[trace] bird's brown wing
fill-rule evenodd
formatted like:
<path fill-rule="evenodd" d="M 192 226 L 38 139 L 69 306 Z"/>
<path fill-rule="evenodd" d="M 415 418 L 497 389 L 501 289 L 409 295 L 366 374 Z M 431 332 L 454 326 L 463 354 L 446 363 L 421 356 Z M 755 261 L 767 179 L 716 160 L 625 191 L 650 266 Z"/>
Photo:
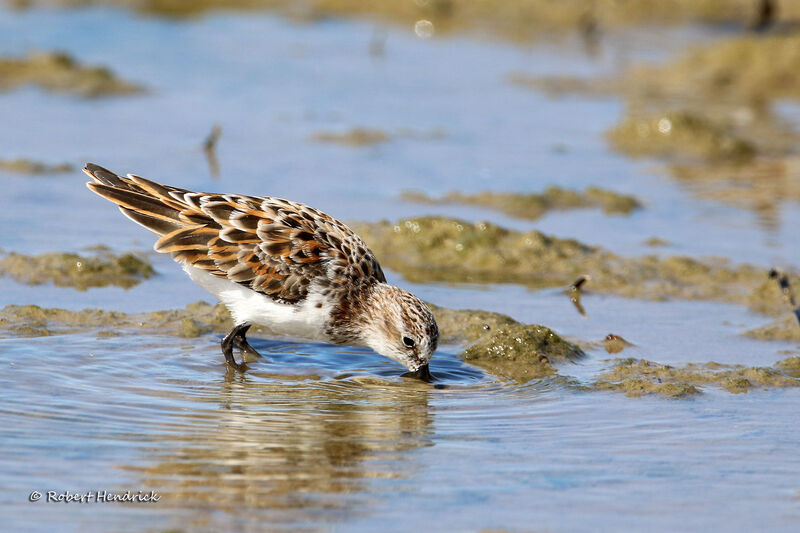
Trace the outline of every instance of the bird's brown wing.
<path fill-rule="evenodd" d="M 345 225 L 332 217 L 306 205 L 274 197 L 259 197 L 230 194 L 199 193 L 159 184 L 135 175 L 121 177 L 95 164 L 88 164 L 83 171 L 94 180 L 86 184 L 91 190 L 118 205 L 123 214 L 161 236 L 155 245 L 155 251 L 172 254 L 174 259 L 242 284 L 282 302 L 295 303 L 305 299 L 310 285 L 314 279 L 329 286 L 386 280 L 374 255 L 363 241 Z"/>

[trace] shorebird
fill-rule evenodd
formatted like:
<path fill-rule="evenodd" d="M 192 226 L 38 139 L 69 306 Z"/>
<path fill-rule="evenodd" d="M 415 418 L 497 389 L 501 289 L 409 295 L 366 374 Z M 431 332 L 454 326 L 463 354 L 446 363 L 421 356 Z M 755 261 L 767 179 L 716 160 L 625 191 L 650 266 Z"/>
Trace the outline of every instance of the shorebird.
<path fill-rule="evenodd" d="M 403 289 L 388 284 L 379 263 L 364 241 L 342 222 L 309 206 L 279 198 L 196 192 L 160 184 L 132 174 L 123 177 L 90 162 L 83 171 L 94 180 L 87 183 L 89 189 L 116 204 L 124 215 L 160 236 L 154 246 L 156 252 L 170 253 L 194 282 L 213 294 L 227 306 L 234 319 L 234 327 L 220 342 L 227 365 L 243 372 L 248 368 L 234 359 L 233 348 L 258 357 L 245 338 L 251 325 L 264 325 L 277 334 L 318 340 L 338 344 L 367 347 L 405 366 L 415 377 L 431 380 L 428 363 L 438 345 L 439 333 L 433 313 L 420 299 Z"/>

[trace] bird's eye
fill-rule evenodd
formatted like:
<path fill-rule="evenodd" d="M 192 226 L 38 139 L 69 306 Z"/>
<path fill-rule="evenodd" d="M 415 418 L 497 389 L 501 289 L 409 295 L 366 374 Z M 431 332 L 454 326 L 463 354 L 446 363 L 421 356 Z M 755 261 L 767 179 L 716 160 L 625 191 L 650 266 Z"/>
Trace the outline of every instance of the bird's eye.
<path fill-rule="evenodd" d="M 405 346 L 409 348 L 413 348 L 415 345 L 415 341 L 412 339 L 406 336 L 405 335 L 402 339 L 402 340 Z"/>

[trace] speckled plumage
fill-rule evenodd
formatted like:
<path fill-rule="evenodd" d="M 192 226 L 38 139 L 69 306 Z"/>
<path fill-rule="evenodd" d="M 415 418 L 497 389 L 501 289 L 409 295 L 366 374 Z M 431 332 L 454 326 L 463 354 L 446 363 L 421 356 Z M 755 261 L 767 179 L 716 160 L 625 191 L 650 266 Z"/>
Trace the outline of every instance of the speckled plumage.
<path fill-rule="evenodd" d="M 245 331 L 249 323 L 265 324 L 284 334 L 310 337 L 340 344 L 368 346 L 415 371 L 425 367 L 438 344 L 438 330 L 431 311 L 416 297 L 402 289 L 388 285 L 378 262 L 363 240 L 345 225 L 331 216 L 303 204 L 278 198 L 195 192 L 159 184 L 135 175 L 121 177 L 95 164 L 88 164 L 83 171 L 94 180 L 86 184 L 91 190 L 118 205 L 123 214 L 160 236 L 154 247 L 156 251 L 171 254 L 197 283 L 216 295 L 229 307 L 238 326 Z M 243 332 L 239 332 L 242 344 L 248 348 Z"/>

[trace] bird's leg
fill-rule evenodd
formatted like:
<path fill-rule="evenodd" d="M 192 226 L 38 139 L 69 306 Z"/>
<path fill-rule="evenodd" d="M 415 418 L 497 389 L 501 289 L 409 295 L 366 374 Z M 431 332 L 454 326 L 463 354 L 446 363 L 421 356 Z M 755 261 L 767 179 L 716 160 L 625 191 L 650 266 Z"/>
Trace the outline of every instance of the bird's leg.
<path fill-rule="evenodd" d="M 241 372 L 245 372 L 246 368 L 245 363 L 237 363 L 233 355 L 233 347 L 241 348 L 241 342 L 247 343 L 244 336 L 250 325 L 248 324 L 238 324 L 225 336 L 221 342 L 221 347 L 227 363 L 229 365 L 233 368 Z"/>
<path fill-rule="evenodd" d="M 256 358 L 262 358 L 261 354 L 250 345 L 245 337 L 246 333 L 250 327 L 250 325 L 247 325 L 238 330 L 233 339 L 234 346 L 238 349 L 244 354 L 250 355 Z"/>

